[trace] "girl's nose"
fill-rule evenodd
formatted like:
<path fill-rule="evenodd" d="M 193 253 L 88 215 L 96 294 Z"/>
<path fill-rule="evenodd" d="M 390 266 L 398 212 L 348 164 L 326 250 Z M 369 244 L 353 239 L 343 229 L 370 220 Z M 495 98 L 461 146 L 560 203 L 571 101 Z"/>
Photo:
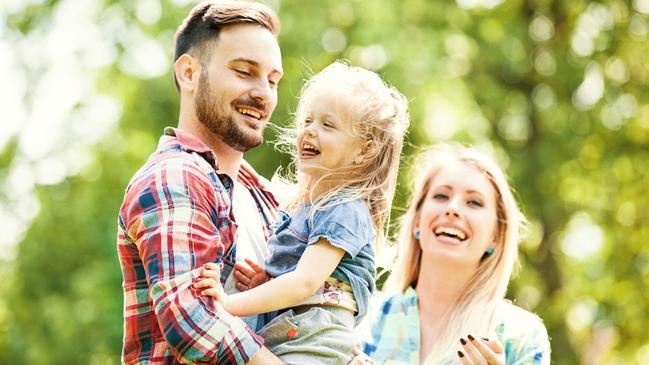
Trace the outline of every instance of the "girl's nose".
<path fill-rule="evenodd" d="M 316 135 L 315 132 L 314 128 L 312 127 L 313 123 L 305 127 L 304 132 L 305 135 L 310 136 L 312 137 Z"/>

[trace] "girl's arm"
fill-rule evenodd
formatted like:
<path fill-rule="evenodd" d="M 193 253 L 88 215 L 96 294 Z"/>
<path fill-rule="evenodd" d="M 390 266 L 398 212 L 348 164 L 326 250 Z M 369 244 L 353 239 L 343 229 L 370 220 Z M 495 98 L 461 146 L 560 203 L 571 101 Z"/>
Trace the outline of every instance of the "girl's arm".
<path fill-rule="evenodd" d="M 344 250 L 333 246 L 325 239 L 320 239 L 319 241 L 308 246 L 301 257 L 294 271 L 285 274 L 247 291 L 226 296 L 221 290 L 206 290 L 204 294 L 215 296 L 221 302 L 229 313 L 239 316 L 245 316 L 269 312 L 294 306 L 316 292 L 331 275 L 345 254 Z M 196 287 L 207 287 L 212 285 L 200 285 Z"/>

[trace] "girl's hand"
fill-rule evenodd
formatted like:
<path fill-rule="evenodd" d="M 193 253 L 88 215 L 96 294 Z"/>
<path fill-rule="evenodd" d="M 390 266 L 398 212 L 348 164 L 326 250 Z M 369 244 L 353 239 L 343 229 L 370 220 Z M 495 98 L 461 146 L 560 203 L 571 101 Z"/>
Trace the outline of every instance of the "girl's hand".
<path fill-rule="evenodd" d="M 206 288 L 201 291 L 201 295 L 210 296 L 214 297 L 224 308 L 227 308 L 227 299 L 228 297 L 225 293 L 223 287 L 220 282 L 220 269 L 218 265 L 214 263 L 206 263 L 204 266 L 198 281 L 192 285 L 197 289 Z"/>
<path fill-rule="evenodd" d="M 236 281 L 236 288 L 241 291 L 245 291 L 265 283 L 271 279 L 271 278 L 262 267 L 251 260 L 246 258 L 245 261 L 249 267 L 236 263 L 235 266 L 234 277 Z"/>
<path fill-rule="evenodd" d="M 460 341 L 463 349 L 458 352 L 460 363 L 464 365 L 505 365 L 505 360 L 504 349 L 498 340 L 494 339 L 497 337 L 489 338 L 484 337 L 480 339 L 476 339 L 472 335 L 468 335 L 466 339 L 462 338 Z"/>

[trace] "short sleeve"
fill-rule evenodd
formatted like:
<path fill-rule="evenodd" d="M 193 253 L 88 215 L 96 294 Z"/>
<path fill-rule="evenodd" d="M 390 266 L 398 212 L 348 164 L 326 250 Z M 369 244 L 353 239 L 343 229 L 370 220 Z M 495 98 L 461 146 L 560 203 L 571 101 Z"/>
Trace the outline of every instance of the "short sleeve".
<path fill-rule="evenodd" d="M 333 203 L 315 212 L 312 221 L 312 225 L 308 239 L 307 245 L 315 243 L 321 239 L 326 239 L 331 245 L 342 249 L 346 252 L 353 258 L 360 252 L 363 247 L 371 243 L 374 239 L 374 231 L 368 205 L 364 200 L 359 199 L 348 202 L 338 203 Z"/>

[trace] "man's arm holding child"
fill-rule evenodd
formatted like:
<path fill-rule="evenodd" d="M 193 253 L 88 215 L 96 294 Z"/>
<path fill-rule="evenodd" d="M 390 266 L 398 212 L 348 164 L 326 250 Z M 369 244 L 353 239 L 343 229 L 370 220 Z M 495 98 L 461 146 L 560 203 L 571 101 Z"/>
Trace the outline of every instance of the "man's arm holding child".
<path fill-rule="evenodd" d="M 307 247 L 300 259 L 295 270 L 267 282 L 253 289 L 228 296 L 224 294 L 218 281 L 218 270 L 207 270 L 203 272 L 203 279 L 194 284 L 195 288 L 203 289 L 201 295 L 213 296 L 223 304 L 229 313 L 239 316 L 244 316 L 268 312 L 291 307 L 296 305 L 314 293 L 331 275 L 340 262 L 346 252 L 342 249 L 334 246 L 324 239 L 320 239 L 319 241 Z M 213 269 L 215 266 L 207 266 Z"/>

